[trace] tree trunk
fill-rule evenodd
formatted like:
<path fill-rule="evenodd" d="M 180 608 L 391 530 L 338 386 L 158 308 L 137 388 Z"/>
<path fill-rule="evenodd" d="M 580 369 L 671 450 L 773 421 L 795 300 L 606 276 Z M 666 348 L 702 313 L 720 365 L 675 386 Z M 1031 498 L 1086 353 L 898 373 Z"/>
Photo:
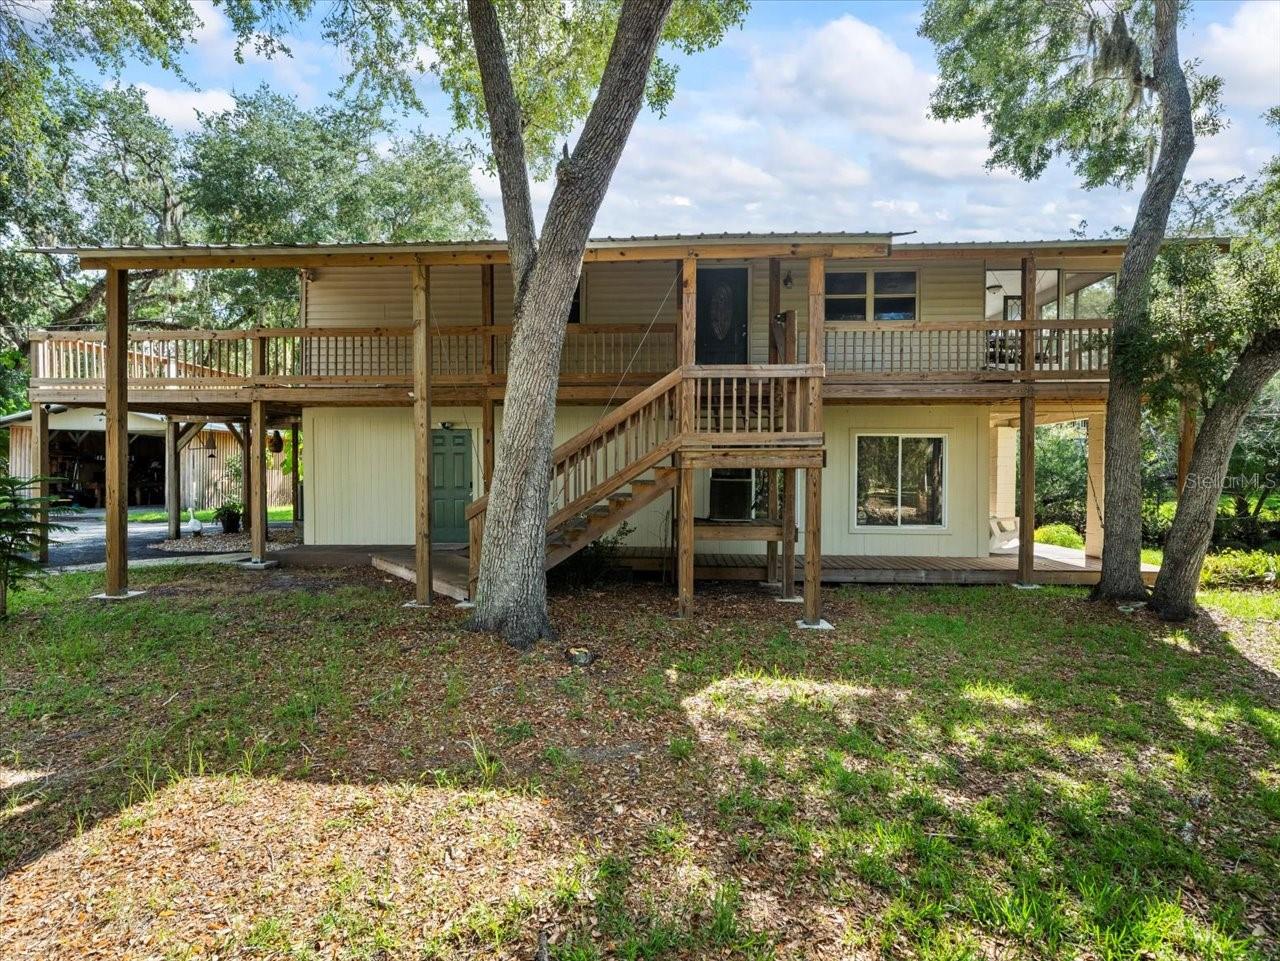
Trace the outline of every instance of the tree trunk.
<path fill-rule="evenodd" d="M 1179 499 L 1173 524 L 1166 540 L 1164 558 L 1152 598 L 1152 606 L 1162 618 L 1182 621 L 1193 613 L 1202 564 L 1210 542 L 1230 457 L 1245 418 L 1265 385 L 1280 369 L 1280 330 L 1272 330 L 1256 338 L 1244 351 L 1218 397 L 1204 419 L 1193 452 L 1187 482 Z"/>
<path fill-rule="evenodd" d="M 520 117 L 495 7 L 487 0 L 469 0 L 468 7 L 503 198 L 515 294 L 514 329 L 504 405 L 504 419 L 486 513 L 473 628 L 501 632 L 510 643 L 521 649 L 552 633 L 546 604 L 545 547 L 559 363 L 570 306 L 590 230 L 643 101 L 644 90 L 661 31 L 673 0 L 626 0 L 621 8 L 615 37 L 596 98 L 572 154 L 560 163 L 540 238 L 535 241 Z"/>
<path fill-rule="evenodd" d="M 1119 275 L 1114 317 L 1112 374 L 1108 397 L 1105 439 L 1105 494 L 1102 572 L 1093 597 L 1103 600 L 1133 600 L 1147 597 L 1141 577 L 1141 449 L 1142 388 L 1149 340 L 1147 329 L 1150 279 L 1155 259 L 1165 235 L 1169 214 L 1195 145 L 1191 100 L 1177 45 L 1178 0 L 1156 0 L 1153 77 L 1161 105 L 1161 141 L 1157 161 L 1144 189 Z"/>

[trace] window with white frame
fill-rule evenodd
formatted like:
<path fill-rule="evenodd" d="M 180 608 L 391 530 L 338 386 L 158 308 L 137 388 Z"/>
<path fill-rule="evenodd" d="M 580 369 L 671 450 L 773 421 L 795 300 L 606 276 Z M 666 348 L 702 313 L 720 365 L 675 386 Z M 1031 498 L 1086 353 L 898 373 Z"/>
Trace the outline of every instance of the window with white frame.
<path fill-rule="evenodd" d="M 825 320 L 830 321 L 865 321 L 870 319 L 877 321 L 912 321 L 918 319 L 918 276 L 916 271 L 905 270 L 828 270 L 825 279 Z"/>
<path fill-rule="evenodd" d="M 854 494 L 855 528 L 940 528 L 945 526 L 945 437 L 940 435 L 867 433 L 855 435 Z"/>

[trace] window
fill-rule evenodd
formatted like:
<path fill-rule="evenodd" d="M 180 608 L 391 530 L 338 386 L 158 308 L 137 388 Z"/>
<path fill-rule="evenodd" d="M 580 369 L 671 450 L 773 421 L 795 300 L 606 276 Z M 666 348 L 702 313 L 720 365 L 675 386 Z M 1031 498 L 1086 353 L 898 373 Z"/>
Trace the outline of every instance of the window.
<path fill-rule="evenodd" d="M 709 487 L 709 517 L 713 520 L 750 520 L 754 517 L 755 497 L 755 473 L 753 469 L 730 468 L 714 468 L 711 473 Z"/>
<path fill-rule="evenodd" d="M 864 434 L 855 436 L 855 528 L 938 528 L 944 526 L 944 458 L 945 444 L 943 436 L 875 434 Z"/>
<path fill-rule="evenodd" d="M 1022 276 L 1020 268 L 986 271 L 986 316 L 988 321 L 997 324 L 1001 322 L 1016 322 L 1022 320 Z M 1059 271 L 1055 269 L 1037 270 L 1037 306 L 1035 318 L 1041 320 L 1056 320 L 1059 316 Z"/>
<path fill-rule="evenodd" d="M 582 308 L 582 295 L 585 279 L 581 274 L 578 283 L 575 288 L 569 311 L 568 324 L 576 324 L 581 322 Z"/>
<path fill-rule="evenodd" d="M 1109 317 L 1115 294 L 1116 275 L 1112 273 L 1092 272 L 1065 272 L 1063 286 L 1063 317 L 1070 320 L 1090 320 L 1101 319 Z"/>
<path fill-rule="evenodd" d="M 916 271 L 828 271 L 826 275 L 825 320 L 830 321 L 864 321 L 870 318 L 877 321 L 917 320 L 917 290 L 918 280 Z"/>

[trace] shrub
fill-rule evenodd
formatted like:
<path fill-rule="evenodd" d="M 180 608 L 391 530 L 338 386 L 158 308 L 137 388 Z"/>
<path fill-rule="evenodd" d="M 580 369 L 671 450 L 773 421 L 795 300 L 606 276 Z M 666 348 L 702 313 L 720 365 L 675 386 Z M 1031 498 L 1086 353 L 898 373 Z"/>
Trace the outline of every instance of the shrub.
<path fill-rule="evenodd" d="M 1084 545 L 1084 540 L 1077 530 L 1066 524 L 1056 523 L 1042 526 L 1035 530 L 1034 539 L 1037 543 L 1045 544 L 1067 548 L 1082 549 Z"/>
<path fill-rule="evenodd" d="M 1276 587 L 1278 574 L 1280 570 L 1280 555 L 1259 550 L 1251 551 L 1227 550 L 1219 553 L 1206 555 L 1201 574 L 1201 586 L 1207 588 Z"/>

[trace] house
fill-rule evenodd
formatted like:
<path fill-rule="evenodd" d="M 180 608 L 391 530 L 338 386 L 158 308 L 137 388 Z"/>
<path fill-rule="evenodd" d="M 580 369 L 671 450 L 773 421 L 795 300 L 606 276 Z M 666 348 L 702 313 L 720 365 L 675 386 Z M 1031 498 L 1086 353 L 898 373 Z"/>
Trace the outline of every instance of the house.
<path fill-rule="evenodd" d="M 673 571 L 683 612 L 692 606 L 695 577 L 765 578 L 805 582 L 806 621 L 819 620 L 819 580 L 1086 581 L 1096 577 L 1102 534 L 1102 434 L 1108 383 L 1109 306 L 1124 248 L 1120 241 L 899 244 L 888 234 L 709 234 L 590 241 L 561 359 L 547 565 L 553 566 L 627 521 L 626 559 L 637 566 Z M 512 284 L 499 241 L 406 245 L 91 248 L 61 251 L 108 275 L 106 333 L 47 333 L 33 337 L 30 400 L 105 408 L 109 459 L 133 410 L 187 418 L 248 419 L 256 517 L 265 483 L 261 438 L 272 426 L 300 423 L 306 441 L 305 540 L 309 545 L 410 545 L 421 599 L 427 600 L 432 544 L 465 544 L 476 570 L 512 337 Z M 274 266 L 302 272 L 299 327 L 221 332 L 128 330 L 127 271 L 139 269 L 237 269 Z M 1088 532 L 1084 556 L 1036 558 L 1033 547 L 1034 425 L 1066 420 L 1089 422 Z M 122 457 L 108 462 L 108 501 L 118 511 L 128 482 Z M 108 570 L 108 594 L 127 590 L 125 560 L 118 553 Z M 1024 498 L 1014 504 L 1019 460 Z"/>

